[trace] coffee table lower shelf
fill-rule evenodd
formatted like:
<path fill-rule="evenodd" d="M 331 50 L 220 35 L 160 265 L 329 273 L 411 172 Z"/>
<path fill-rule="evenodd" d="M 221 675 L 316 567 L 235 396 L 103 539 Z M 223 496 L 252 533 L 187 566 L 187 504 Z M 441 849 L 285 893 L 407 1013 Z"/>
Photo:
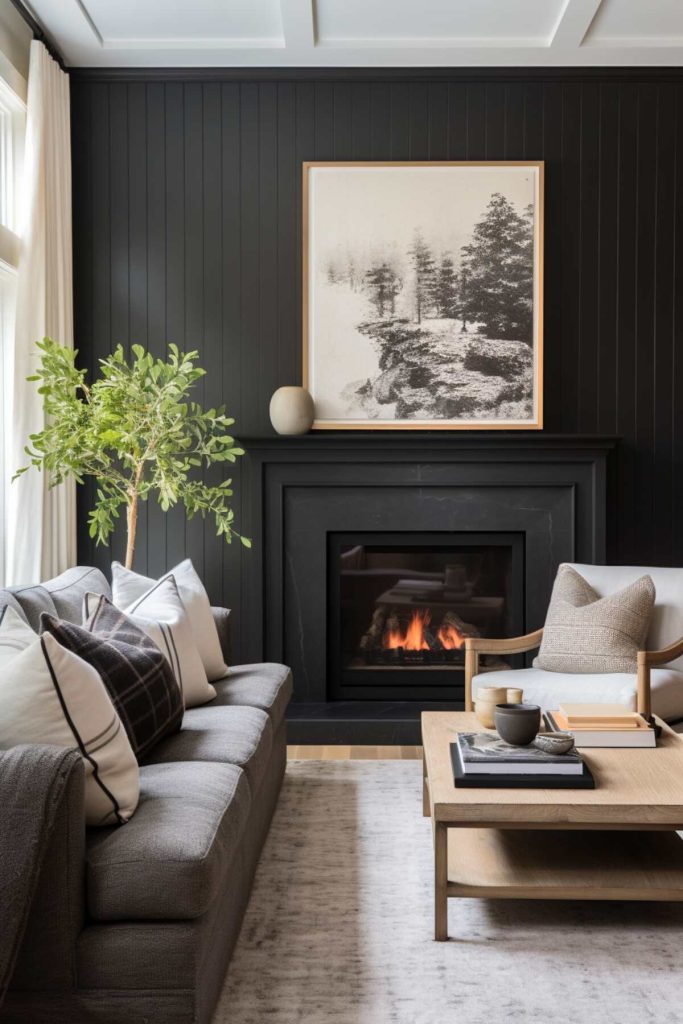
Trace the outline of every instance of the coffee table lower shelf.
<path fill-rule="evenodd" d="M 446 894 L 450 897 L 567 900 L 683 901 L 683 841 L 676 832 L 531 830 L 448 827 L 448 860 Z"/>

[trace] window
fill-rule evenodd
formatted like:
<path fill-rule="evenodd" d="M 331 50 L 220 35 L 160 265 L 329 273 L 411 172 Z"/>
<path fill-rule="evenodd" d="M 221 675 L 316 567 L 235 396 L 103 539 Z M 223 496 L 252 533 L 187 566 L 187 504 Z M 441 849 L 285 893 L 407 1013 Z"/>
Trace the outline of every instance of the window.
<path fill-rule="evenodd" d="M 5 543 L 7 516 L 7 493 L 11 478 L 12 468 L 8 461 L 11 423 L 10 399 L 13 372 L 12 361 L 18 261 L 20 250 L 19 227 L 19 194 L 21 179 L 26 113 L 25 103 L 0 77 L 0 372 L 1 376 L 0 401 L 1 442 L 0 447 L 0 522 L 3 526 L 0 538 L 0 586 L 5 580 Z"/>

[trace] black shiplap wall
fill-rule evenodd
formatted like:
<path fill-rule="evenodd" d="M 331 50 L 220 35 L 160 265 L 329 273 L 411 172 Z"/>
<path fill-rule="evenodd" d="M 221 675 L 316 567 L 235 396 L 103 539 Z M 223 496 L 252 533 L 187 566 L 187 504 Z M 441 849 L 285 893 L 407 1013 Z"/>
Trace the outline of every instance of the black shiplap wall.
<path fill-rule="evenodd" d="M 208 373 L 200 389 L 204 402 L 227 404 L 242 437 L 269 434 L 268 401 L 274 388 L 301 380 L 301 162 L 310 159 L 545 159 L 546 165 L 545 276 L 545 403 L 547 432 L 619 434 L 622 438 L 610 500 L 609 552 L 612 561 L 683 565 L 683 107 L 683 76 L 677 71 L 585 71 L 558 72 L 244 73 L 76 73 L 72 81 L 77 348 L 90 366 L 118 342 L 138 341 L 161 354 L 168 340 L 199 351 Z M 203 572 L 214 600 L 239 607 L 239 552 L 216 542 L 212 528 L 151 507 L 143 516 L 136 566 L 154 576 L 188 553 Z M 80 559 L 106 565 L 109 553 L 93 549 L 83 527 Z"/>

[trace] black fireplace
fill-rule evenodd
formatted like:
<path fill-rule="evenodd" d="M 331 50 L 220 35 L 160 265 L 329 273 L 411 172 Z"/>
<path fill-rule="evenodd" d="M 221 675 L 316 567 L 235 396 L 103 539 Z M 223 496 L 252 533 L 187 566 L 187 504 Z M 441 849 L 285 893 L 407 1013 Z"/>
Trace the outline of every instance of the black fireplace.
<path fill-rule="evenodd" d="M 424 434 L 416 431 L 384 436 L 381 432 L 248 440 L 242 521 L 255 546 L 245 554 L 237 628 L 241 660 L 284 662 L 292 667 L 295 696 L 287 712 L 290 743 L 419 743 L 421 710 L 463 708 L 463 635 L 512 636 L 542 626 L 559 562 L 602 562 L 605 556 L 607 457 L 614 443 L 608 438 L 562 437 L 533 433 L 485 435 Z M 520 667 L 530 664 L 533 654 L 518 656 Z"/>
<path fill-rule="evenodd" d="M 520 533 L 468 533 L 411 532 L 337 533 L 328 534 L 328 683 L 330 699 L 368 700 L 389 699 L 422 701 L 442 698 L 460 691 L 464 666 L 464 645 L 466 637 L 495 637 L 519 635 L 524 630 L 524 535 Z"/>

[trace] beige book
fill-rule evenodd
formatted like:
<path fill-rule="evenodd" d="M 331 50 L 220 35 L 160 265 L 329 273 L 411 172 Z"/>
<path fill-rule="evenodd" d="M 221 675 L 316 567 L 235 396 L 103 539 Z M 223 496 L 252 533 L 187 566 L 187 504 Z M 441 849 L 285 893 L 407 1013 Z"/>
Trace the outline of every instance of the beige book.
<path fill-rule="evenodd" d="M 625 705 L 618 704 L 580 703 L 563 703 L 558 707 L 562 714 L 569 720 L 574 721 L 578 724 L 590 720 L 619 724 L 633 721 L 638 714 Z"/>
<path fill-rule="evenodd" d="M 641 716 L 634 712 L 629 719 L 617 722 L 603 719 L 589 719 L 577 720 L 568 718 L 559 710 L 553 713 L 559 728 L 568 731 L 582 730 L 587 731 L 618 732 L 633 732 L 648 727 L 646 722 Z"/>

